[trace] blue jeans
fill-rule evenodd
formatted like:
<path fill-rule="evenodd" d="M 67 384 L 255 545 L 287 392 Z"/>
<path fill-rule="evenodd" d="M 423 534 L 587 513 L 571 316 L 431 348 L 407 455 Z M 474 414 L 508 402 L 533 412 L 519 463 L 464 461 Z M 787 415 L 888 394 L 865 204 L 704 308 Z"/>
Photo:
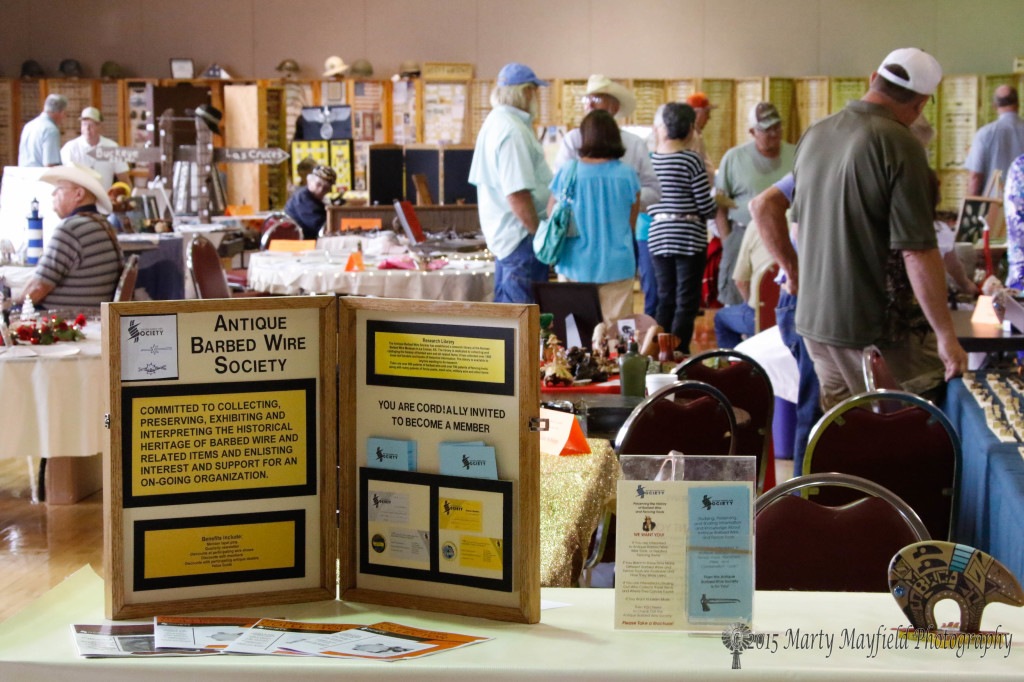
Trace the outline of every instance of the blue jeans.
<path fill-rule="evenodd" d="M 714 325 L 718 347 L 725 349 L 732 349 L 741 342 L 744 336 L 748 337 L 754 334 L 755 328 L 754 309 L 745 303 L 720 308 L 715 314 Z"/>
<path fill-rule="evenodd" d="M 535 303 L 530 284 L 536 281 L 543 282 L 549 279 L 549 266 L 538 260 L 533 252 L 533 235 L 527 235 L 510 255 L 501 259 L 496 259 L 494 302 L 501 303 L 521 303 L 530 304 Z"/>
<path fill-rule="evenodd" d="M 797 297 L 781 291 L 776 312 L 776 320 L 783 343 L 787 346 L 797 362 L 799 373 L 798 398 L 796 410 L 796 422 L 794 430 L 794 475 L 801 475 L 803 458 L 808 442 L 810 430 L 823 414 L 820 404 L 820 389 L 813 362 L 800 335 L 795 331 L 795 314 Z"/>
<path fill-rule="evenodd" d="M 641 286 L 644 297 L 644 313 L 652 317 L 656 317 L 658 301 L 657 282 L 652 259 L 646 240 L 637 240 L 638 267 Z"/>
<path fill-rule="evenodd" d="M 658 324 L 680 339 L 680 344 L 676 349 L 688 355 L 690 342 L 693 334 L 695 318 L 698 312 L 702 293 L 703 275 L 707 254 L 703 251 L 692 255 L 652 256 L 657 281 L 658 301 L 656 320 Z"/>

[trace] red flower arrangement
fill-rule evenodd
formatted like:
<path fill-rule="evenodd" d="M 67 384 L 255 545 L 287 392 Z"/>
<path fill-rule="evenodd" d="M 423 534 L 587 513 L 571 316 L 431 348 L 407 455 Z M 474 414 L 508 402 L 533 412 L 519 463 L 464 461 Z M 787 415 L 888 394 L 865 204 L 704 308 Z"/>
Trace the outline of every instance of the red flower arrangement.
<path fill-rule="evenodd" d="M 86 323 L 86 317 L 80 313 L 72 324 L 61 318 L 54 316 L 48 318 L 44 316 L 39 322 L 22 324 L 14 330 L 13 339 L 15 343 L 38 345 L 51 345 L 59 341 L 74 342 L 85 338 L 85 334 L 81 331 Z"/>

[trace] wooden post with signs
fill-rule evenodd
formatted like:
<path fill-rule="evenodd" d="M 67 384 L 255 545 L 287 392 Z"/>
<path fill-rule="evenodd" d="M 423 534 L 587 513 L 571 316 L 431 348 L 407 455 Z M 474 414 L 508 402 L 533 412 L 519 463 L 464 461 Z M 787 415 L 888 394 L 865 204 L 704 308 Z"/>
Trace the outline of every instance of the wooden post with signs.
<path fill-rule="evenodd" d="M 340 574 L 342 599 L 528 623 L 539 622 L 539 436 L 530 430 L 539 410 L 538 352 L 539 318 L 536 306 L 346 298 L 340 300 L 340 373 Z"/>
<path fill-rule="evenodd" d="M 103 304 L 104 350 L 108 370 L 110 447 L 104 454 L 104 553 L 106 618 L 121 619 L 234 607 L 331 599 L 336 595 L 337 405 L 337 300 L 334 296 Z"/>

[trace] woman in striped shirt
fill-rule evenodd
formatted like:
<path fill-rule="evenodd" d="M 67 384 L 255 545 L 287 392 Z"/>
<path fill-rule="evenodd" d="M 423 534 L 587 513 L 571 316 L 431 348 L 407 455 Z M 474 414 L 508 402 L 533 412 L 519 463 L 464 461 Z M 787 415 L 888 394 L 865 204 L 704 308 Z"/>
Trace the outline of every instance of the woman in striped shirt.
<path fill-rule="evenodd" d="M 695 117 L 694 109 L 686 104 L 674 102 L 664 105 L 655 121 L 656 151 L 652 156 L 653 165 L 662 187 L 662 201 L 649 207 L 648 212 L 652 218 L 649 234 L 649 248 L 652 255 L 657 282 L 659 299 L 656 317 L 657 323 L 680 339 L 677 349 L 687 355 L 701 296 L 702 280 L 707 248 L 706 220 L 714 215 L 716 210 L 703 160 L 698 154 L 687 149 L 687 142 L 693 134 Z"/>

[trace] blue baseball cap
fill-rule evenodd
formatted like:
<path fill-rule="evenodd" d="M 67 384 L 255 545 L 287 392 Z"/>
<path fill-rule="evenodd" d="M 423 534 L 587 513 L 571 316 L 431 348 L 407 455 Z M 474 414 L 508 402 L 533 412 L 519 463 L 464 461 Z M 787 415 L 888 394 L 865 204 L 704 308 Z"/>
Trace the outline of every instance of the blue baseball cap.
<path fill-rule="evenodd" d="M 525 65 L 513 62 L 505 65 L 499 72 L 497 80 L 497 86 L 501 87 L 518 85 L 527 83 L 531 83 L 538 86 L 547 86 L 548 82 L 539 79 L 531 68 Z"/>

